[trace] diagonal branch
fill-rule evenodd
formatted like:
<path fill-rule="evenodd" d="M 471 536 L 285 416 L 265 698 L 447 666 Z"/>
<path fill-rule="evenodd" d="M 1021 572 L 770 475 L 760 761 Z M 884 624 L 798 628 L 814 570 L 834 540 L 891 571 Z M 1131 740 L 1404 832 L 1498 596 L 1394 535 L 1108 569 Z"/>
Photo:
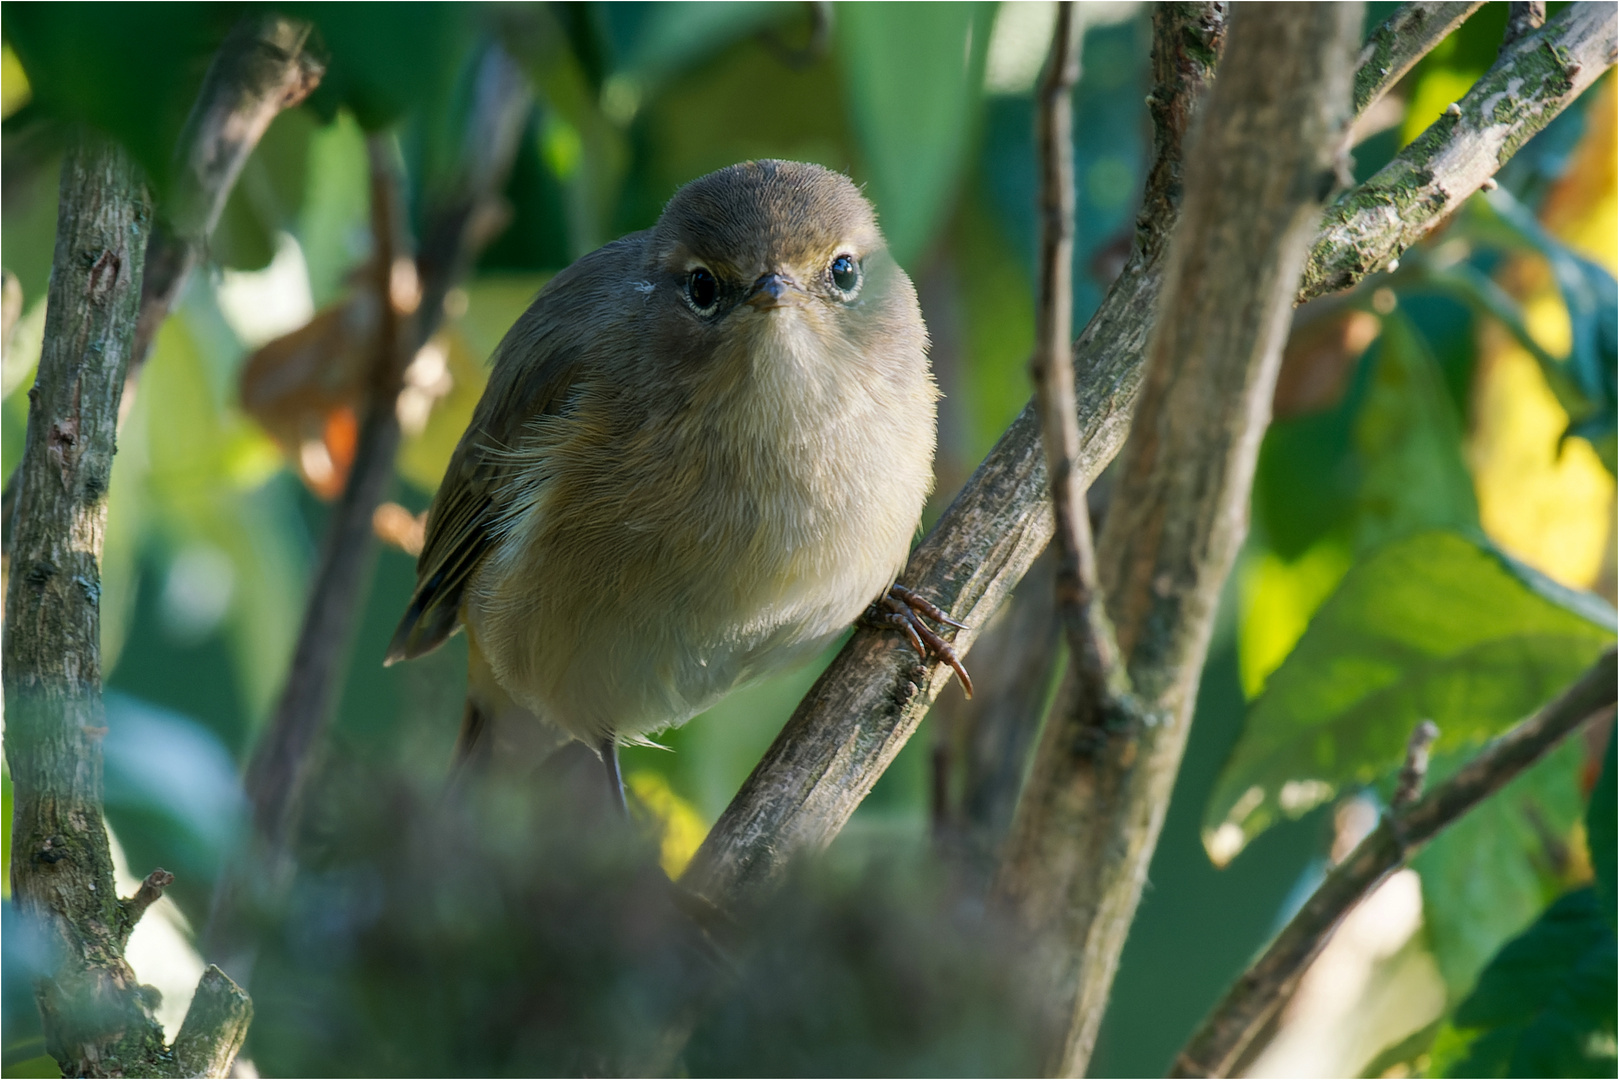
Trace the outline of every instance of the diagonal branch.
<path fill-rule="evenodd" d="M 162 323 L 203 253 L 242 168 L 274 118 L 283 110 L 296 106 L 315 89 L 324 73 L 324 65 L 305 48 L 312 27 L 308 23 L 270 14 L 245 17 L 228 34 L 211 62 L 181 138 L 178 153 L 179 169 L 170 212 L 154 227 L 147 253 L 147 270 L 122 411 L 127 412 L 133 398 L 132 389 Z"/>
<path fill-rule="evenodd" d="M 1373 31 L 1363 47 L 1354 81 L 1354 109 L 1357 115 L 1362 114 L 1404 77 L 1418 61 L 1484 4 L 1478 0 L 1463 2 L 1411 2 L 1403 5 Z"/>
<path fill-rule="evenodd" d="M 1367 182 L 1342 196 L 1327 212 L 1298 294 L 1299 303 L 1352 285 L 1371 272 L 1387 268 L 1476 191 L 1532 136 L 1543 128 L 1616 62 L 1618 12 L 1612 4 L 1571 4 L 1538 31 L 1524 35 L 1502 50 L 1499 59 L 1461 100 Z"/>
<path fill-rule="evenodd" d="M 1561 696 L 1484 748 L 1474 759 L 1422 798 L 1403 807 L 1392 807 L 1380 824 L 1344 861 L 1337 865 L 1259 959 L 1241 975 L 1178 1055 L 1171 1076 L 1227 1076 L 1271 1018 L 1290 1000 L 1306 970 L 1350 911 L 1428 842 L 1545 755 L 1565 737 L 1598 715 L 1611 715 L 1615 703 L 1616 665 L 1614 650 L 1610 649 Z"/>

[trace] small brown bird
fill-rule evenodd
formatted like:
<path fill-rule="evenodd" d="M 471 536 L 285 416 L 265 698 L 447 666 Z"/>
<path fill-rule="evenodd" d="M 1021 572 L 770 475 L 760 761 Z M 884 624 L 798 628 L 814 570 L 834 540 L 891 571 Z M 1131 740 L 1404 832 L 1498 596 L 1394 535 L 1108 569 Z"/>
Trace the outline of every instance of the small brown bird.
<path fill-rule="evenodd" d="M 429 652 L 463 625 L 469 636 L 470 673 L 459 755 L 531 758 L 572 735 L 600 751 L 620 802 L 616 749 L 686 721 L 739 685 L 818 652 L 876 600 L 873 618 L 904 629 L 920 653 L 925 644 L 966 678 L 948 645 L 918 617 L 950 622 L 936 607 L 896 585 L 932 483 L 937 391 L 927 363 L 927 335 L 912 283 L 888 254 L 871 206 L 847 177 L 814 165 L 768 160 L 735 165 L 691 182 L 675 194 L 656 225 L 584 256 L 547 285 L 496 350 L 489 384 L 429 511 L 416 589 L 389 649 L 388 663 Z"/>

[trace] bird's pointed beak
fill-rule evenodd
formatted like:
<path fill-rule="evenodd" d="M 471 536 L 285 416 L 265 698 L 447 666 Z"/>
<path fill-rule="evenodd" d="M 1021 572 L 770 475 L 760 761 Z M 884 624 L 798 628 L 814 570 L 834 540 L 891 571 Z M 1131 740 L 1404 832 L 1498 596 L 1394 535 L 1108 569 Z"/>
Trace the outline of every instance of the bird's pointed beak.
<path fill-rule="evenodd" d="M 760 311 L 795 305 L 803 298 L 803 291 L 791 277 L 777 272 L 772 272 L 763 275 L 755 281 L 745 301 L 750 306 Z"/>

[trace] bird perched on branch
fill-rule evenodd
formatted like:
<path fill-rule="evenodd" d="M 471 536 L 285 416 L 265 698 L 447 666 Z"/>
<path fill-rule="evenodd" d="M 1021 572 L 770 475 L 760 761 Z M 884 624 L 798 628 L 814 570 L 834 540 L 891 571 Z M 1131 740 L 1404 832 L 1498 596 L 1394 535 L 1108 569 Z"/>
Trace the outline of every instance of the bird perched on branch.
<path fill-rule="evenodd" d="M 734 165 L 689 183 L 674 195 L 654 228 L 615 241 L 577 261 L 548 284 L 496 349 L 489 384 L 429 511 L 415 591 L 388 651 L 388 663 L 424 654 L 464 626 L 469 636 L 470 678 L 459 748 L 462 759 L 518 753 L 546 721 L 601 753 L 621 805 L 616 749 L 686 721 L 743 683 L 816 653 L 861 614 L 904 630 L 919 653 L 930 648 L 969 682 L 948 645 L 921 618 L 949 622 L 943 612 L 896 584 L 932 483 L 937 391 L 927 363 L 927 336 L 913 286 L 885 248 L 872 207 L 847 177 L 815 165 L 769 160 Z"/>

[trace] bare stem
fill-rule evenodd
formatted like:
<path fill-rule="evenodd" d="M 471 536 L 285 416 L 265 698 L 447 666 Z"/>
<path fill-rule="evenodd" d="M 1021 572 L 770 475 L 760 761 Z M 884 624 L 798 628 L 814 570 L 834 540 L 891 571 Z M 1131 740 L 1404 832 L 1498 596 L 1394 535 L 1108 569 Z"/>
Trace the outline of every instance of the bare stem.
<path fill-rule="evenodd" d="M 1509 3 L 1509 13 L 1502 46 L 1508 46 L 1525 34 L 1544 25 L 1546 18 L 1546 4 L 1541 0 L 1530 0 Z"/>
<path fill-rule="evenodd" d="M 1429 752 L 1440 733 L 1438 726 L 1431 720 L 1425 719 L 1418 724 L 1409 738 L 1405 760 L 1399 773 L 1396 787 L 1391 800 L 1391 805 L 1396 808 L 1402 808 L 1414 802 L 1421 796 L 1429 765 Z"/>
<path fill-rule="evenodd" d="M 1380 824 L 1326 879 L 1255 963 L 1235 982 L 1177 1057 L 1171 1076 L 1226 1077 L 1268 1022 L 1289 1001 L 1305 971 L 1349 912 L 1429 841 L 1543 757 L 1573 731 L 1598 716 L 1611 715 L 1615 702 L 1616 666 L 1614 649 L 1609 650 L 1561 696 L 1484 748 L 1472 761 L 1417 801 L 1402 808 L 1393 806 Z"/>
<path fill-rule="evenodd" d="M 1037 345 L 1031 368 L 1051 490 L 1057 564 L 1055 588 L 1058 610 L 1073 657 L 1094 697 L 1105 698 L 1119 673 L 1118 652 L 1096 583 L 1096 561 L 1087 505 L 1085 481 L 1079 467 L 1080 435 L 1072 359 L 1072 272 L 1074 221 L 1072 95 L 1080 70 L 1072 2 L 1060 3 L 1049 56 L 1037 95 L 1037 139 L 1041 174 L 1040 208 L 1042 221 L 1039 288 L 1036 317 Z"/>

